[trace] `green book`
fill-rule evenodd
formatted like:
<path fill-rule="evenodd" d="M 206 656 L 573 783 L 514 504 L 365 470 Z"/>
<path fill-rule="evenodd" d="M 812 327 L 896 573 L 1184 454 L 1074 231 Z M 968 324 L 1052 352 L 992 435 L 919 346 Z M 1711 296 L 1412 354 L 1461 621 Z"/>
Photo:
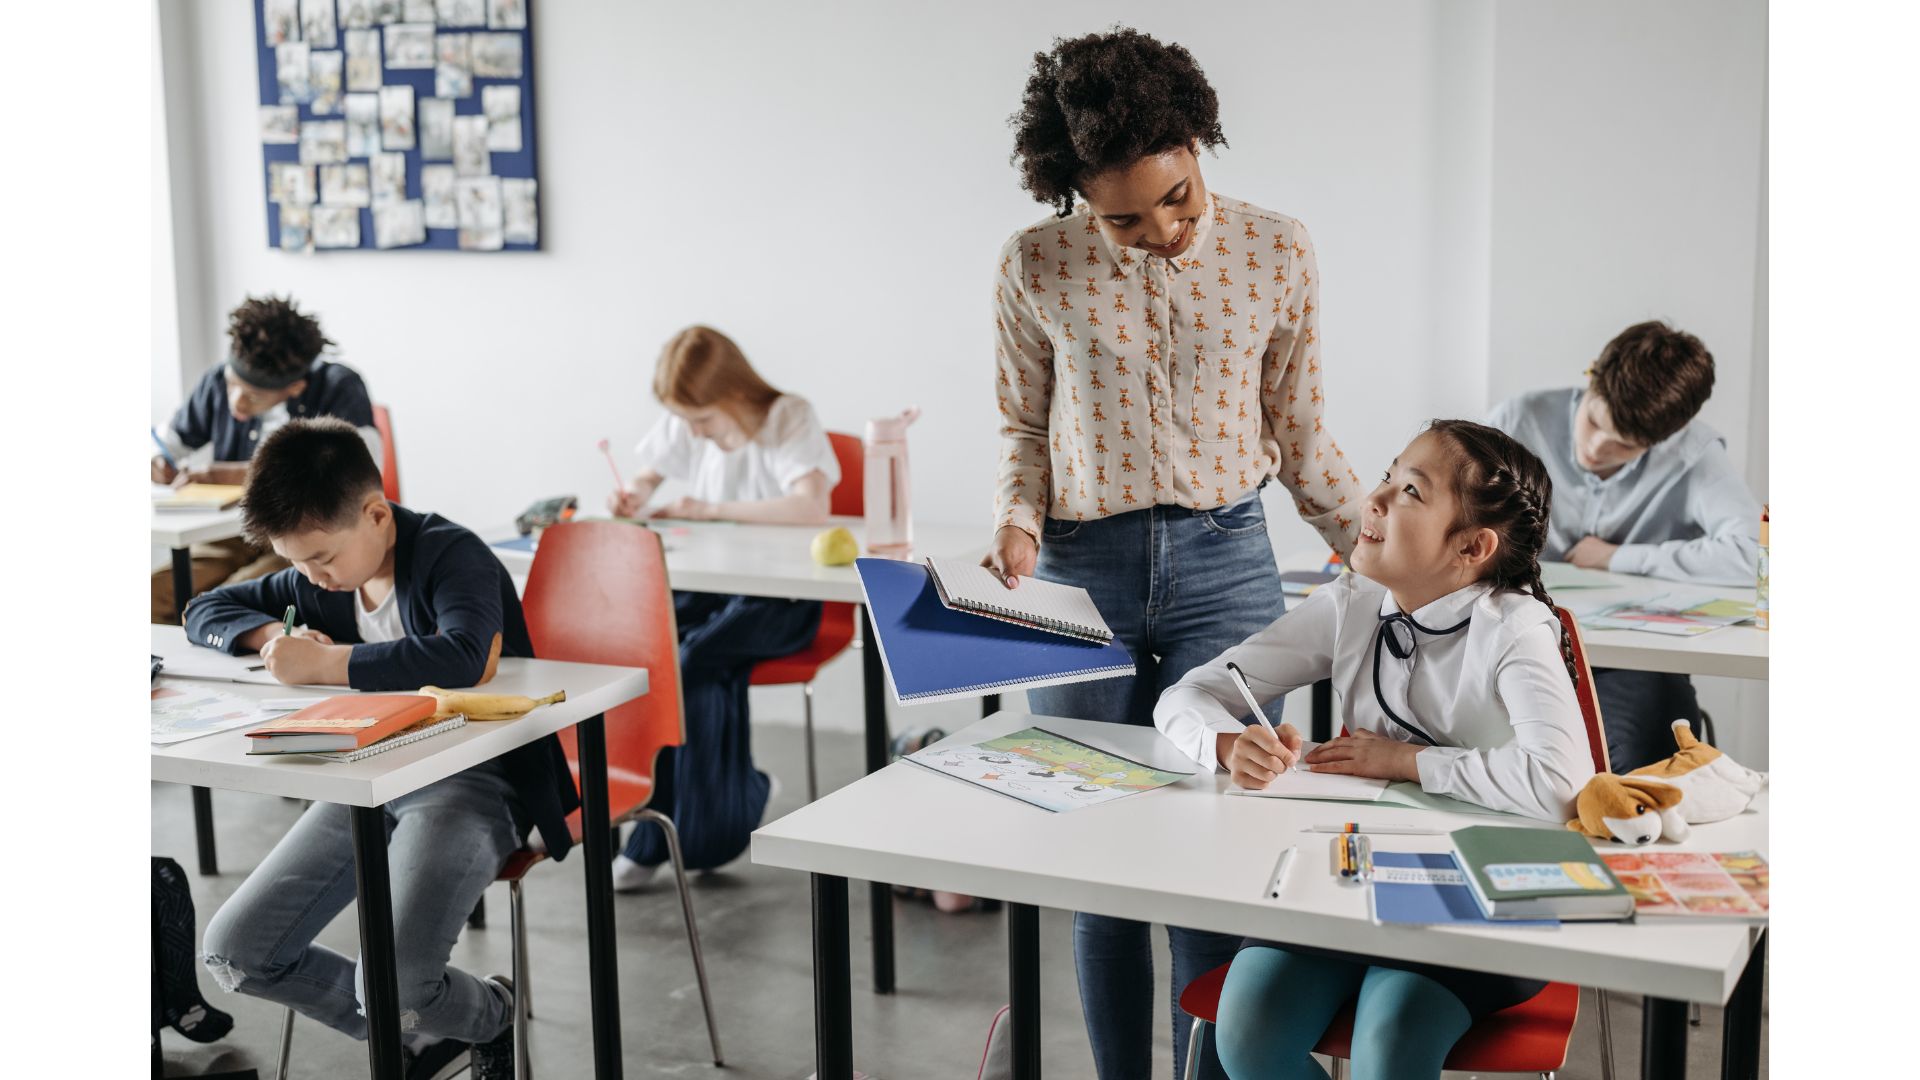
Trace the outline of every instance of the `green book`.
<path fill-rule="evenodd" d="M 1554 918 L 1566 921 L 1625 920 L 1635 912 L 1633 899 L 1584 836 L 1566 829 L 1471 826 L 1450 833 L 1455 857 L 1484 913 L 1490 920 Z"/>

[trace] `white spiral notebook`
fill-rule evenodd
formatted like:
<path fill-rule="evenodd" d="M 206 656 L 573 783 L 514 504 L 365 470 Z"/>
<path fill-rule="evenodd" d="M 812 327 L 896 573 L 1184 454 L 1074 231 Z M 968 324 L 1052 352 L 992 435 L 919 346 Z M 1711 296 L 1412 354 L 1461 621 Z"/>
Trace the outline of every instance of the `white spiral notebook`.
<path fill-rule="evenodd" d="M 440 721 L 406 730 L 354 751 L 317 753 L 308 756 L 329 761 L 346 762 L 355 762 L 450 731 L 466 726 L 467 720 L 463 715 L 454 715 Z"/>
<path fill-rule="evenodd" d="M 948 608 L 1097 643 L 1111 642 L 1114 636 L 1086 589 L 1028 577 L 1022 578 L 1015 589 L 1008 589 L 990 570 L 966 559 L 929 557 L 925 561 L 941 602 Z"/>

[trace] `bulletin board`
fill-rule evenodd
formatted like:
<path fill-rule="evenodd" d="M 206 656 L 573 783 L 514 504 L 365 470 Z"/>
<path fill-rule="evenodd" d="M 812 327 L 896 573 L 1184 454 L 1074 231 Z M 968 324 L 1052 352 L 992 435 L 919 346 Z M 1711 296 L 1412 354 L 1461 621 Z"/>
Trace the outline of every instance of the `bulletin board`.
<path fill-rule="evenodd" d="M 395 250 L 531 251 L 540 249 L 530 0 L 254 0 L 268 246 L 299 253 L 360 249 Z"/>

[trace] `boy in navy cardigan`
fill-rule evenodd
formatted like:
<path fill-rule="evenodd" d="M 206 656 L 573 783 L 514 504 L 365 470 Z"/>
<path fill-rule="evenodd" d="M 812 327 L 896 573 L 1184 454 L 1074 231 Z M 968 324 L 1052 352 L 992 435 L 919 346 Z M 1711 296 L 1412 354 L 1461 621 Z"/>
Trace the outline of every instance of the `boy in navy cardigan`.
<path fill-rule="evenodd" d="M 167 453 L 152 455 L 149 474 L 156 485 L 182 480 L 227 484 L 245 484 L 249 463 L 259 443 L 290 419 L 332 416 L 353 424 L 377 461 L 383 454 L 369 393 L 360 375 L 347 366 L 321 358 L 331 344 L 313 317 L 300 311 L 290 299 L 249 297 L 229 314 L 227 360 L 206 372 L 169 423 L 154 430 Z M 253 579 L 286 567 L 285 560 L 238 537 L 193 546 L 193 579 L 196 593 L 225 582 Z M 171 569 L 151 575 L 151 622 L 172 623 L 177 617 Z M 182 475 L 176 465 L 203 447 L 211 449 L 212 462 Z"/>
<path fill-rule="evenodd" d="M 358 690 L 411 691 L 425 685 L 472 686 L 490 679 L 499 656 L 532 656 L 531 642 L 511 579 L 480 539 L 459 525 L 389 503 L 365 443 L 348 422 L 324 419 L 290 422 L 265 440 L 254 457 L 243 505 L 247 534 L 291 561 L 290 568 L 260 579 L 221 587 L 192 601 L 185 614 L 189 640 L 232 654 L 259 652 L 270 672 L 288 684 L 343 684 Z M 552 856 L 563 857 L 571 840 L 565 817 L 579 802 L 558 740 L 548 737 L 386 804 L 402 1031 L 407 1032 L 408 1076 L 431 1076 L 470 1053 L 475 1077 L 511 1076 L 511 983 L 499 976 L 479 978 L 447 965 L 464 920 L 506 859 L 536 826 Z M 204 961 L 221 986 L 285 1004 L 356 1038 L 366 1037 L 354 960 L 314 943 L 315 936 L 355 895 L 349 814 L 343 806 L 315 803 L 207 925 Z M 289 635 L 282 629 L 288 604 L 301 627 Z"/>

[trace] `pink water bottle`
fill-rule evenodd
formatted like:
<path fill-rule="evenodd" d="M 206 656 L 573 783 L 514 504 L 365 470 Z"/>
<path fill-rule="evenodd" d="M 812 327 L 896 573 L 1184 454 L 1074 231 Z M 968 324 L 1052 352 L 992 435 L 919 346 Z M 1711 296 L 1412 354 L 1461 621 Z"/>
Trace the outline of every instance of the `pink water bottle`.
<path fill-rule="evenodd" d="M 912 548 L 912 529 L 910 505 L 910 478 L 905 430 L 920 414 L 918 407 L 910 407 L 898 416 L 869 420 L 866 431 L 864 475 L 864 505 L 867 548 L 870 553 L 882 555 L 904 555 Z"/>

